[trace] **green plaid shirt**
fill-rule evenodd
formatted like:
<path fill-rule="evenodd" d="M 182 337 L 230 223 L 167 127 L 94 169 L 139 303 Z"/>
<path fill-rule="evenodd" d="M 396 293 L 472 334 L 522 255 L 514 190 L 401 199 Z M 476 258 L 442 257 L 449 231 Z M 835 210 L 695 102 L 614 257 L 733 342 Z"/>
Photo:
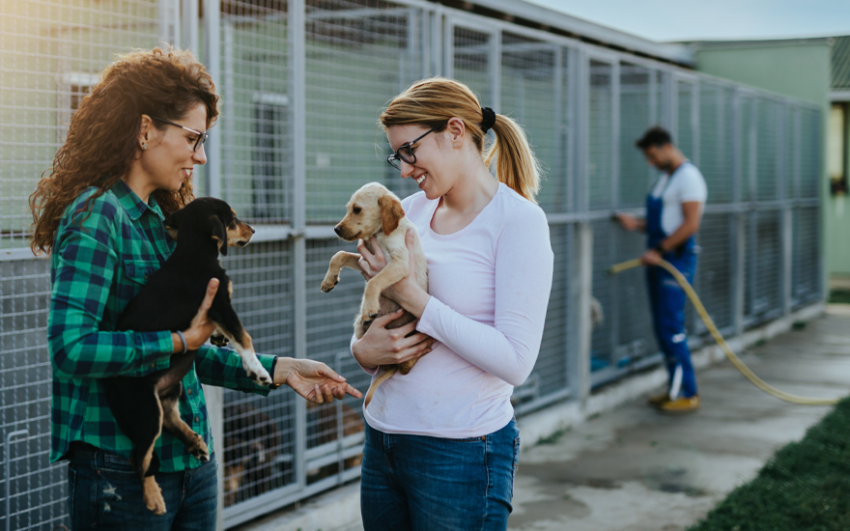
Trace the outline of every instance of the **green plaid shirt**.
<path fill-rule="evenodd" d="M 53 372 L 51 462 L 62 459 L 72 441 L 83 441 L 105 450 L 129 457 L 132 444 L 118 427 L 108 407 L 101 379 L 119 375 L 142 376 L 168 367 L 173 348 L 171 331 L 149 332 L 116 331 L 118 320 L 125 306 L 142 288 L 150 275 L 164 263 L 176 245 L 164 229 L 164 216 L 152 196 L 147 205 L 120 180 L 112 189 L 92 201 L 91 215 L 81 223 L 86 214 L 72 214 L 82 209 L 96 188 L 88 188 L 67 208 L 58 228 L 51 259 L 52 288 L 48 326 L 48 340 Z M 184 390 L 179 405 L 181 417 L 213 449 L 210 425 L 201 383 L 267 395 L 270 388 L 256 385 L 242 368 L 241 359 L 234 351 L 206 345 L 198 351 L 195 366 L 183 379 Z M 163 431 L 155 447 L 163 473 L 199 467 L 200 463 L 173 434 Z M 274 356 L 259 356 L 263 366 L 271 372 Z"/>

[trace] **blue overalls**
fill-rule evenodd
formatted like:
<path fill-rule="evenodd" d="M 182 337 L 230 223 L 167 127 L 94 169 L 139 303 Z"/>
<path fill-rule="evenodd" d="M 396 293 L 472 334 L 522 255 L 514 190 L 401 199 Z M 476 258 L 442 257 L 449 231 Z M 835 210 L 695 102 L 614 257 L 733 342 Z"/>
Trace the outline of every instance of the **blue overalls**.
<path fill-rule="evenodd" d="M 661 267 L 648 267 L 646 273 L 655 334 L 664 356 L 669 376 L 669 385 L 671 400 L 680 397 L 691 397 L 697 394 L 697 386 L 685 329 L 685 293 L 673 276 Z M 668 236 L 662 227 L 663 196 L 678 171 L 688 162 L 684 162 L 669 178 L 658 198 L 653 197 L 651 189 L 647 197 L 646 208 L 646 228 L 648 239 L 648 248 L 653 248 Z M 674 266 L 692 283 L 696 265 L 695 240 L 692 236 L 677 249 L 664 253 L 663 258 Z"/>

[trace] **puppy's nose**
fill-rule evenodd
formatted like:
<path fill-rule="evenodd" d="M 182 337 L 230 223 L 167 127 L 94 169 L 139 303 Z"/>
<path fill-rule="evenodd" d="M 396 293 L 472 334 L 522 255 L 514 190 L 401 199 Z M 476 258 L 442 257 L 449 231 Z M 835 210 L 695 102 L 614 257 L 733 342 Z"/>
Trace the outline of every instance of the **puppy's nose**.
<path fill-rule="evenodd" d="M 253 227 L 253 226 L 248 225 L 253 235 L 256 231 L 255 230 Z"/>
<path fill-rule="evenodd" d="M 334 228 L 334 232 L 338 235 L 342 234 L 341 233 L 341 227 L 339 226 L 335 226 Z"/>

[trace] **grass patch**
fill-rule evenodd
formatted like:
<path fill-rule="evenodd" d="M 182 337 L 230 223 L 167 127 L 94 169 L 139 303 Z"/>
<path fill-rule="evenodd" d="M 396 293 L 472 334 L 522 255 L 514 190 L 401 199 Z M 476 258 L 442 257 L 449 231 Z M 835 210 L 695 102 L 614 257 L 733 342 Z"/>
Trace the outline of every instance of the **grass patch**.
<path fill-rule="evenodd" d="M 688 531 L 845 531 L 850 529 L 850 397 L 839 403 L 820 423 L 810 428 L 802 441 L 785 446 L 763 468 L 754 480 L 735 489 L 700 522 Z"/>
<path fill-rule="evenodd" d="M 829 294 L 828 302 L 831 303 L 842 304 L 846 304 L 850 303 L 850 290 L 846 289 L 842 289 L 832 289 Z"/>
<path fill-rule="evenodd" d="M 537 440 L 537 445 L 551 445 L 555 444 L 566 434 L 567 430 L 564 429 L 560 429 L 546 437 L 542 437 Z"/>

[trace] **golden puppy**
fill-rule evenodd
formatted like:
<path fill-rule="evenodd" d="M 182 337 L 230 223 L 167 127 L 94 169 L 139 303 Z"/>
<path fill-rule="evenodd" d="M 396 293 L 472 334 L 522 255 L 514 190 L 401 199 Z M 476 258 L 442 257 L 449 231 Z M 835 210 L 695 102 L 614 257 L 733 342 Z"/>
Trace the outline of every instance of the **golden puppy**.
<path fill-rule="evenodd" d="M 400 308 L 396 302 L 382 296 L 383 291 L 409 274 L 410 257 L 405 241 L 407 231 L 413 228 L 415 242 L 414 259 L 417 281 L 424 290 L 428 291 L 427 264 L 418 236 L 413 225 L 406 217 L 399 198 L 380 183 L 368 183 L 355 192 L 347 205 L 347 213 L 334 230 L 345 241 L 363 240 L 371 252 L 370 237 L 375 237 L 387 260 L 387 266 L 367 282 L 359 312 L 354 323 L 356 338 L 362 338 L 374 318 L 394 312 Z M 321 287 L 323 292 L 330 292 L 338 282 L 341 268 L 346 267 L 361 271 L 358 262 L 360 254 L 341 251 L 333 256 Z M 399 370 L 406 375 L 417 361 L 413 359 L 400 364 L 384 366 L 385 371 L 370 387 L 365 398 L 364 407 L 368 406 L 377 387 Z M 401 317 L 391 322 L 386 328 L 395 329 L 416 319 L 412 314 L 405 312 Z"/>

